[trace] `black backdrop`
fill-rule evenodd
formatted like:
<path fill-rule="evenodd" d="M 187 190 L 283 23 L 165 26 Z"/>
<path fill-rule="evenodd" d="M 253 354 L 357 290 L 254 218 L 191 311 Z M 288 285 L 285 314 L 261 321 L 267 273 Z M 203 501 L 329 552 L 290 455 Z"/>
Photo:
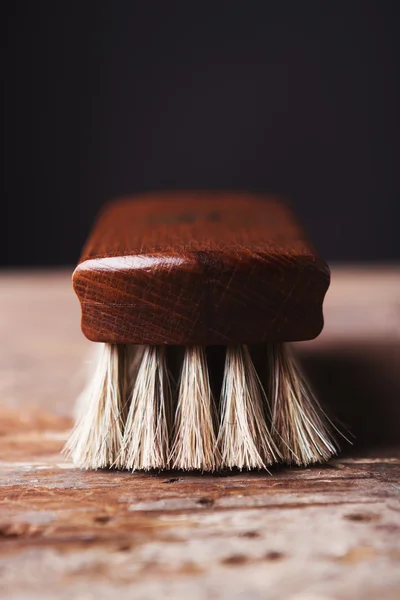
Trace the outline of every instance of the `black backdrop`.
<path fill-rule="evenodd" d="M 98 206 L 113 196 L 152 189 L 186 187 L 243 188 L 281 193 L 290 198 L 322 254 L 330 260 L 380 260 L 400 258 L 398 235 L 399 208 L 398 127 L 397 107 L 399 100 L 396 55 L 399 49 L 396 3 L 387 0 L 341 1 L 181 1 L 18 1 L 2 9 L 3 160 L 1 261 L 3 265 L 71 264 L 75 261 Z"/>

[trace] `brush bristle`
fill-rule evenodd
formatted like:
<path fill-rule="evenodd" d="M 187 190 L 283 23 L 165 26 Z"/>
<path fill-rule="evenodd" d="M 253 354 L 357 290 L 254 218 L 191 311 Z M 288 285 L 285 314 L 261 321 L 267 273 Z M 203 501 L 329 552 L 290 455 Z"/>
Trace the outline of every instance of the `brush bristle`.
<path fill-rule="evenodd" d="M 188 470 L 196 469 L 206 471 L 213 471 L 220 467 L 220 458 L 216 443 L 215 424 L 215 416 L 216 412 L 213 395 L 211 389 L 205 353 L 204 349 L 200 347 L 190 347 L 186 349 L 183 363 L 175 418 L 174 439 L 171 457 L 171 463 L 173 468 Z"/>
<path fill-rule="evenodd" d="M 227 346 L 223 383 L 221 395 L 221 424 L 218 439 L 223 465 L 229 468 L 263 468 L 278 461 L 280 454 L 272 438 L 267 425 L 268 411 L 267 399 L 252 361 L 247 346 Z"/>
<path fill-rule="evenodd" d="M 171 405 L 172 397 L 165 357 L 165 348 L 154 346 L 149 346 L 144 348 L 134 384 L 124 431 L 121 453 L 118 458 L 117 465 L 132 470 L 165 469 L 168 465 L 172 407 Z"/>
<path fill-rule="evenodd" d="M 272 427 L 284 462 L 288 464 L 305 465 L 326 461 L 337 451 L 329 420 L 319 404 L 287 346 L 282 344 L 272 344 L 267 348 L 270 389 L 270 396 L 272 400 Z"/>
<path fill-rule="evenodd" d="M 89 384 L 79 399 L 79 413 L 76 424 L 65 447 L 65 453 L 69 455 L 74 463 L 82 467 L 96 469 L 113 465 L 117 459 L 122 448 L 122 444 L 125 412 L 124 408 L 125 400 L 123 394 L 126 364 L 126 349 L 122 346 L 103 344 L 96 371 Z"/>
<path fill-rule="evenodd" d="M 330 422 L 316 400 L 286 345 L 277 343 L 266 345 L 265 377 L 260 378 L 254 365 L 248 347 L 243 345 L 227 346 L 221 389 L 214 389 L 210 381 L 205 349 L 201 347 L 186 347 L 183 357 L 179 385 L 172 391 L 169 361 L 180 353 L 167 357 L 165 346 L 130 346 L 102 345 L 97 369 L 80 401 L 79 418 L 63 451 L 78 465 L 85 468 L 116 467 L 129 470 L 176 469 L 210 471 L 227 468 L 260 469 L 279 462 L 305 465 L 328 460 L 337 450 L 331 431 Z M 260 379 L 267 381 L 264 389 Z M 214 397 L 220 398 L 218 408 Z"/>

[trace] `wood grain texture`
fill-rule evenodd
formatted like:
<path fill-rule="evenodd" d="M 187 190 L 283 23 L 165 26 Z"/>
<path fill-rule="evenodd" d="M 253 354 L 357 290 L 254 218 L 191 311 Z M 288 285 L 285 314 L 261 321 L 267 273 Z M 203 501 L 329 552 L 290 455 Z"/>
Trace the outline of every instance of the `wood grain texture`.
<path fill-rule="evenodd" d="M 326 326 L 317 341 L 295 345 L 302 358 L 315 365 L 314 374 L 320 376 L 320 399 L 326 404 L 329 398 L 348 409 L 346 424 L 357 435 L 352 452 L 344 445 L 346 453 L 327 465 L 310 468 L 274 468 L 273 474 L 228 472 L 221 475 L 165 474 L 134 474 L 109 471 L 83 472 L 59 455 L 72 423 L 73 402 L 82 381 L 81 369 L 92 346 L 79 332 L 79 304 L 70 289 L 70 272 L 0 273 L 0 352 L 0 597 L 9 600 L 104 600 L 115 597 L 121 600 L 186 599 L 261 600 L 398 600 L 400 593 L 400 460 L 398 424 L 400 420 L 400 268 L 368 269 L 332 268 L 332 285 L 325 302 Z"/>
<path fill-rule="evenodd" d="M 308 242 L 290 210 L 274 198 L 242 193 L 176 192 L 130 198 L 110 204 L 103 210 L 85 246 L 80 263 L 74 273 L 73 284 L 82 306 L 82 330 L 90 340 L 114 343 L 204 345 L 304 340 L 316 337 L 323 327 L 322 302 L 330 281 L 329 269 Z"/>

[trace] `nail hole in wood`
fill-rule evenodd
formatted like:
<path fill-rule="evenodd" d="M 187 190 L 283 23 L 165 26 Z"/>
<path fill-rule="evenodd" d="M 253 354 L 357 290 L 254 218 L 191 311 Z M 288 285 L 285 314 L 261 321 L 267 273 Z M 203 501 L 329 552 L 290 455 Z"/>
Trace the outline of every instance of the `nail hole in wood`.
<path fill-rule="evenodd" d="M 259 533 L 256 531 L 246 531 L 239 535 L 242 537 L 249 539 L 253 539 L 261 537 Z"/>
<path fill-rule="evenodd" d="M 369 522 L 379 519 L 378 515 L 377 515 L 370 513 L 351 513 L 344 516 L 345 519 L 356 522 Z"/>
<path fill-rule="evenodd" d="M 111 517 L 106 515 L 99 515 L 94 518 L 94 520 L 96 523 L 105 524 L 110 522 L 111 521 Z"/>
<path fill-rule="evenodd" d="M 266 560 L 271 561 L 275 561 L 283 559 L 285 556 L 282 552 L 276 551 L 270 551 L 266 553 L 265 558 Z"/>
<path fill-rule="evenodd" d="M 246 556 L 242 554 L 234 554 L 236 555 L 232 555 L 225 558 L 221 561 L 223 564 L 232 566 L 244 564 L 249 561 L 248 560 L 247 556 Z"/>
<path fill-rule="evenodd" d="M 205 497 L 201 497 L 195 502 L 198 504 L 204 506 L 211 506 L 214 504 L 214 500 L 210 498 Z"/>

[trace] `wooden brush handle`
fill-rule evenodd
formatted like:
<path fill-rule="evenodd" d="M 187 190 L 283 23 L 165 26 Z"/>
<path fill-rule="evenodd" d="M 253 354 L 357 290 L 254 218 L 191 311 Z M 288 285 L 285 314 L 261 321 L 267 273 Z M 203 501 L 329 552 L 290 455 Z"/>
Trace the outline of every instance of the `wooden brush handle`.
<path fill-rule="evenodd" d="M 86 244 L 80 261 L 73 275 L 73 285 L 82 305 L 82 331 L 90 340 L 114 343 L 201 345 L 306 340 L 317 336 L 323 327 L 322 302 L 330 280 L 329 268 L 310 245 L 289 209 L 274 198 L 245 193 L 193 192 L 176 192 L 146 195 L 125 199 L 109 204 L 103 210 Z"/>

